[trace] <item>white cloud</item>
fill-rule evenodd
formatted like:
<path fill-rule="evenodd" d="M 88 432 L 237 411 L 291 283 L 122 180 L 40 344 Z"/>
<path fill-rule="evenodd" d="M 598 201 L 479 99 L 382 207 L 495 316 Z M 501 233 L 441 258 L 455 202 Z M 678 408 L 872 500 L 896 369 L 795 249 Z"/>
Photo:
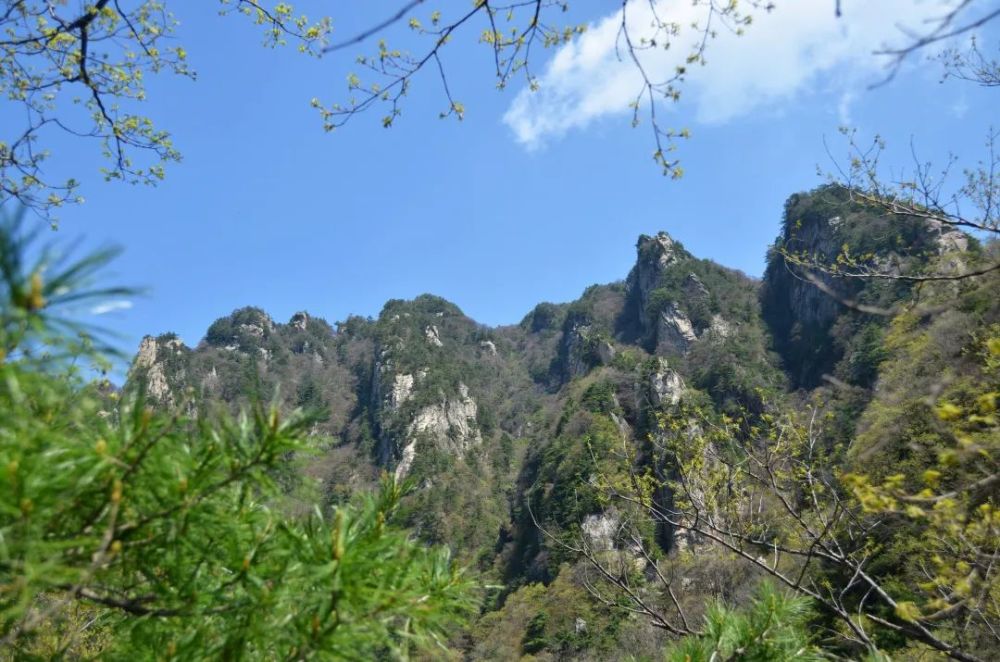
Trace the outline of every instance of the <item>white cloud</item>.
<path fill-rule="evenodd" d="M 843 3 L 843 18 L 834 18 L 834 0 L 779 0 L 772 13 L 758 13 L 742 38 L 722 28 L 707 50 L 705 67 L 694 65 L 682 90 L 681 104 L 701 123 L 722 123 L 757 112 L 773 111 L 816 88 L 840 96 L 830 102 L 840 116 L 848 116 L 852 97 L 846 93 L 877 80 L 885 63 L 871 53 L 900 38 L 902 25 L 916 26 L 941 15 L 945 0 L 857 0 Z M 517 141 L 529 149 L 607 116 L 629 114 L 629 104 L 643 85 L 635 65 L 615 51 L 622 10 L 594 22 L 582 36 L 557 50 L 539 79 L 541 87 L 537 92 L 520 91 L 502 119 L 514 132 Z M 695 34 L 688 26 L 704 17 L 705 8 L 686 0 L 655 0 L 657 14 L 684 27 L 669 50 L 657 49 L 643 52 L 642 63 L 652 78 L 668 76 L 687 54 Z M 631 1 L 627 14 L 633 39 L 649 32 L 654 17 L 648 1 Z"/>
<path fill-rule="evenodd" d="M 94 315 L 101 315 L 120 310 L 127 310 L 133 308 L 133 302 L 128 300 L 113 300 L 96 305 L 90 309 L 90 313 Z"/>
<path fill-rule="evenodd" d="M 851 124 L 851 108 L 856 99 L 856 93 L 849 90 L 841 93 L 837 107 L 838 121 L 843 126 L 847 126 Z"/>

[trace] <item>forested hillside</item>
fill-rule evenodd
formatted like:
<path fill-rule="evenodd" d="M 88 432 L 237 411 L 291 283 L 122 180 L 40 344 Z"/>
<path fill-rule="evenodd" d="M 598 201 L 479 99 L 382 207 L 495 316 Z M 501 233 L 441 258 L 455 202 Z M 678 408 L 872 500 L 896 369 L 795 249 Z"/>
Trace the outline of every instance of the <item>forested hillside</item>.
<path fill-rule="evenodd" d="M 607 3 L 565 0 L 332 2 L 311 0 L 0 0 L 0 661 L 468 661 L 712 662 L 1000 660 L 1000 143 L 995 95 L 1000 86 L 1000 3 L 978 0 L 625 0 Z M 486 325 L 462 311 L 473 300 Z"/>
<path fill-rule="evenodd" d="M 129 292 L 91 285 L 114 251 L 49 263 L 54 253 L 16 221 L 0 226 L 0 461 L 6 469 L 0 501 L 0 658 L 222 659 L 762 659 L 993 659 L 999 650 L 996 571 L 1000 364 L 997 246 L 915 215 L 890 216 L 841 188 L 830 186 L 790 197 L 762 281 L 695 256 L 664 232 L 637 238 L 635 263 L 622 282 L 590 286 L 572 303 L 539 303 L 518 324 L 493 328 L 478 324 L 452 303 L 431 295 L 387 302 L 377 319 L 353 317 L 334 325 L 303 311 L 280 323 L 259 308 L 245 307 L 215 321 L 193 347 L 172 333 L 144 337 L 123 386 L 89 378 L 112 351 L 95 333 L 62 314 L 72 304 Z"/>
<path fill-rule="evenodd" d="M 423 544 L 446 546 L 476 579 L 478 611 L 465 626 L 450 630 L 448 646 L 455 659 L 658 659 L 666 649 L 677 659 L 715 659 L 762 646 L 758 659 L 782 659 L 785 650 L 857 657 L 877 650 L 898 659 L 918 659 L 929 650 L 961 659 L 992 659 L 1000 650 L 995 573 L 997 398 L 1000 387 L 1000 309 L 996 272 L 973 279 L 961 276 L 995 257 L 996 247 L 915 217 L 889 218 L 831 186 L 791 197 L 762 281 L 692 255 L 666 233 L 638 237 L 636 263 L 623 281 L 590 287 L 573 303 L 540 303 L 516 325 L 492 328 L 475 323 L 454 304 L 431 295 L 387 302 L 377 319 L 355 317 L 333 324 L 302 311 L 283 324 L 252 306 L 219 318 L 192 347 L 172 334 L 144 338 L 125 387 L 163 411 L 239 410 L 274 401 L 285 415 L 299 409 L 311 415 L 305 449 L 286 456 L 286 472 L 309 480 L 284 492 L 290 518 L 316 503 L 328 513 L 377 484 L 381 473 L 416 486 L 399 504 L 399 524 Z M 852 260 L 872 261 L 900 278 L 847 278 L 833 269 L 808 277 L 802 264 L 843 264 Z M 924 280 L 902 276 L 922 273 L 957 276 Z"/>

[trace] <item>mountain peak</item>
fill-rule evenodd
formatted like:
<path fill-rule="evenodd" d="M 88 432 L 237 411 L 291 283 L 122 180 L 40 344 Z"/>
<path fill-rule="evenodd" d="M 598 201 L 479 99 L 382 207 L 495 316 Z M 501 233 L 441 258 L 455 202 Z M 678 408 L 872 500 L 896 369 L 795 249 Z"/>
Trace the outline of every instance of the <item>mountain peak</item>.
<path fill-rule="evenodd" d="M 661 230 L 652 236 L 643 234 L 639 236 L 636 246 L 637 252 L 637 267 L 659 271 L 674 263 L 684 259 L 688 259 L 692 257 L 685 249 L 681 243 L 673 238 L 665 231 Z"/>

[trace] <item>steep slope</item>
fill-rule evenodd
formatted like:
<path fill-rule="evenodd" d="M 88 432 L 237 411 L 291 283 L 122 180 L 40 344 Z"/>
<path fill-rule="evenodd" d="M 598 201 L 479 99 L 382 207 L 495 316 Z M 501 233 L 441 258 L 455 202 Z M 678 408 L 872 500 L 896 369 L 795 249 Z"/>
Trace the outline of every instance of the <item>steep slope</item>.
<path fill-rule="evenodd" d="M 662 233 L 638 241 L 636 264 L 625 283 L 593 286 L 572 304 L 539 304 L 519 325 L 491 329 L 475 323 L 450 302 L 426 294 L 412 301 L 388 301 L 377 320 L 351 318 L 333 328 L 323 320 L 299 312 L 286 324 L 275 322 L 260 309 L 244 308 L 212 323 L 203 341 L 191 349 L 171 334 L 143 340 L 129 381 L 146 384 L 150 398 L 169 406 L 180 406 L 188 389 L 235 408 L 277 396 L 288 409 L 299 407 L 318 412 L 317 445 L 324 451 L 322 475 L 332 495 L 346 491 L 334 483 L 349 476 L 356 485 L 383 469 L 426 486 L 413 500 L 413 522 L 429 540 L 447 540 L 462 549 L 490 549 L 506 517 L 518 474 L 525 475 L 522 460 L 530 447 L 530 463 L 537 463 L 537 452 L 566 428 L 567 408 L 577 408 L 583 382 L 616 383 L 609 393 L 623 408 L 618 424 L 641 429 L 646 404 L 637 400 L 637 383 L 655 379 L 674 386 L 682 376 L 720 401 L 752 401 L 756 389 L 780 385 L 780 376 L 772 369 L 755 304 L 757 283 L 740 274 L 692 257 L 679 243 Z M 665 357 L 650 364 L 653 354 Z"/>
<path fill-rule="evenodd" d="M 149 397 L 165 406 L 180 406 L 190 388 L 209 399 L 237 408 L 278 397 L 286 409 L 303 408 L 318 414 L 315 439 L 321 452 L 310 473 L 326 482 L 326 492 L 334 499 L 364 484 L 385 469 L 424 486 L 409 503 L 411 522 L 427 540 L 445 540 L 464 551 L 490 545 L 507 508 L 497 487 L 516 464 L 517 448 L 510 435 L 521 435 L 526 410 L 534 405 L 535 386 L 513 348 L 518 335 L 484 328 L 463 315 L 456 306 L 437 297 L 423 296 L 411 301 L 389 301 L 377 320 L 351 318 L 333 328 L 324 321 L 299 312 L 286 324 L 275 323 L 261 310 L 247 307 L 214 322 L 202 342 L 192 349 L 170 334 L 143 340 L 128 381 L 146 386 Z"/>
<path fill-rule="evenodd" d="M 915 272 L 939 255 L 978 251 L 978 243 L 958 230 L 944 228 L 915 218 L 895 217 L 851 201 L 845 189 L 827 185 L 809 193 L 791 195 L 785 206 L 781 236 L 769 252 L 760 305 L 793 386 L 814 389 L 827 374 L 848 383 L 869 387 L 875 382 L 877 357 L 869 356 L 881 339 L 881 325 L 889 315 L 870 315 L 845 306 L 844 302 L 887 311 L 909 296 L 911 285 L 906 280 L 845 278 L 820 271 L 814 273 L 829 292 L 825 292 L 804 277 L 804 268 L 784 258 L 784 254 L 836 268 L 850 258 L 873 264 L 885 273 Z"/>
<path fill-rule="evenodd" d="M 698 432 L 684 425 L 664 426 L 693 412 L 717 420 L 737 420 L 744 435 L 780 408 L 814 406 L 824 415 L 821 437 L 836 461 L 848 467 L 864 456 L 862 449 L 899 459 L 910 458 L 885 436 L 913 426 L 917 396 L 906 391 L 909 373 L 900 365 L 924 360 L 905 349 L 922 322 L 890 322 L 912 302 L 913 290 L 904 282 L 822 278 L 833 298 L 802 277 L 782 251 L 834 262 L 845 246 L 908 269 L 965 249 L 968 241 L 911 220 L 895 225 L 848 201 L 840 190 L 825 188 L 789 198 L 780 235 L 762 282 L 692 255 L 666 232 L 638 238 L 635 263 L 624 282 L 589 287 L 575 302 L 538 304 L 518 325 L 492 328 L 477 324 L 452 303 L 430 295 L 388 302 L 376 320 L 354 317 L 333 326 L 301 312 L 281 325 L 256 308 L 242 308 L 212 324 L 203 340 L 191 349 L 171 334 L 143 340 L 130 377 L 130 388 L 144 384 L 149 398 L 163 406 L 183 406 L 188 388 L 233 408 L 277 397 L 284 407 L 316 411 L 316 456 L 308 460 L 306 472 L 321 481 L 330 504 L 338 501 L 385 470 L 418 486 L 404 507 L 408 523 L 424 540 L 447 543 L 501 589 L 491 593 L 467 648 L 476 659 L 509 659 L 525 653 L 584 659 L 655 653 L 663 639 L 642 622 L 600 612 L 580 548 L 619 555 L 639 573 L 649 575 L 657 559 L 670 558 L 686 592 L 678 598 L 696 618 L 710 597 L 740 602 L 758 578 L 738 570 L 703 542 L 650 522 L 633 528 L 642 539 L 628 538 L 624 524 L 637 515 L 605 498 L 610 486 L 673 476 L 676 459 L 666 450 Z M 982 287 L 962 293 L 962 313 L 925 329 L 961 374 L 976 372 L 957 358 L 959 328 L 995 324 L 997 304 Z M 871 315 L 846 305 L 846 300 L 892 311 L 892 315 Z M 667 509 L 675 496 L 660 487 L 650 498 Z M 625 635 L 643 643 L 626 648 Z M 507 643 L 483 646 L 499 636 Z M 926 363 L 933 372 L 948 366 Z M 940 306 L 948 297 L 935 290 Z M 910 460 L 915 472 L 924 460 Z"/>

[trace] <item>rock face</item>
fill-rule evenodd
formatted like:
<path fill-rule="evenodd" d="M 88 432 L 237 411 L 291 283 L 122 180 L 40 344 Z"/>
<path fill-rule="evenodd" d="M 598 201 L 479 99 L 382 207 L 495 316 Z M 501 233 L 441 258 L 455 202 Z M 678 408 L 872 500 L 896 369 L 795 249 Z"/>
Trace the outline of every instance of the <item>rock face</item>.
<path fill-rule="evenodd" d="M 936 245 L 940 254 L 945 254 L 953 252 L 966 252 L 969 248 L 969 236 L 964 233 L 949 226 L 939 221 L 932 220 L 927 222 L 928 230 L 932 235 Z"/>
<path fill-rule="evenodd" d="M 443 342 L 441 341 L 437 327 L 432 325 L 425 328 L 425 335 L 429 343 L 434 346 L 439 347 L 443 347 Z"/>
<path fill-rule="evenodd" d="M 786 304 L 790 307 L 789 313 L 801 326 L 828 326 L 841 312 L 841 307 L 836 300 L 808 282 L 780 273 L 785 267 L 783 261 L 766 275 L 770 285 L 774 283 L 788 284 L 789 293 Z M 788 227 L 782 240 L 788 249 L 795 252 L 813 256 L 828 256 L 830 260 L 840 251 L 843 240 L 838 231 L 843 221 L 839 215 L 826 218 L 809 216 L 807 221 L 802 221 L 795 227 Z M 817 274 L 823 281 L 825 285 L 835 291 L 839 288 L 839 283 L 829 276 Z"/>
<path fill-rule="evenodd" d="M 298 407 L 317 414 L 323 421 L 312 428 L 317 435 L 338 433 L 353 409 L 352 399 L 357 377 L 349 373 L 331 354 L 335 333 L 323 319 L 312 319 L 303 313 L 295 314 L 288 324 L 274 323 L 266 313 L 256 308 L 242 308 L 216 320 L 209 328 L 204 339 L 193 348 L 188 348 L 173 334 L 144 339 L 125 385 L 145 382 L 149 398 L 168 407 L 190 402 L 180 396 L 190 391 L 215 404 L 224 405 L 233 414 L 262 402 L 268 404 L 276 395 L 289 412 Z"/>
<path fill-rule="evenodd" d="M 804 276 L 806 269 L 785 257 L 787 253 L 823 265 L 836 265 L 845 247 L 852 256 L 874 255 L 869 261 L 857 257 L 863 265 L 881 273 L 892 275 L 918 269 L 936 254 L 945 256 L 941 268 L 960 273 L 965 263 L 962 253 L 969 248 L 969 237 L 949 226 L 919 218 L 891 217 L 851 203 L 848 191 L 835 187 L 824 187 L 810 193 L 792 195 L 786 204 L 782 235 L 769 255 L 761 295 L 761 311 L 774 340 L 774 348 L 781 356 L 794 386 L 812 388 L 837 371 L 841 359 L 850 356 L 854 340 L 852 331 L 879 321 L 860 317 L 859 313 L 841 302 L 855 301 L 875 307 L 889 307 L 907 295 L 908 283 L 888 280 L 836 278 L 814 268 L 808 274 L 821 282 L 822 290 Z"/>
<path fill-rule="evenodd" d="M 432 296 L 389 301 L 378 318 L 351 317 L 332 329 L 320 318 L 297 312 L 286 324 L 274 323 L 260 309 L 241 309 L 213 324 L 203 343 L 189 351 L 175 338 L 144 338 L 133 366 L 134 375 L 146 378 L 150 397 L 172 405 L 188 386 L 236 409 L 278 395 L 282 409 L 323 413 L 314 435 L 319 458 L 309 466 L 334 498 L 347 498 L 355 489 L 367 489 L 382 470 L 414 480 L 420 487 L 408 496 L 403 514 L 415 535 L 470 551 L 520 585 L 555 580 L 566 557 L 542 532 L 571 536 L 595 552 L 647 570 L 624 531 L 636 517 L 626 504 L 611 509 L 601 491 L 629 477 L 631 457 L 642 472 L 665 481 L 649 495 L 664 512 L 676 507 L 671 489 L 681 450 L 700 448 L 704 465 L 717 457 L 686 403 L 710 414 L 754 410 L 757 393 L 782 390 L 786 383 L 759 311 L 760 282 L 691 255 L 665 233 L 639 238 L 636 262 L 626 281 L 593 286 L 573 302 L 539 304 L 516 326 L 487 328 L 469 319 L 454 305 Z M 781 332 L 784 343 L 810 351 L 829 347 L 836 333 L 849 334 L 854 320 L 836 327 L 843 312 L 833 299 L 772 261 L 765 283 L 770 309 L 788 323 Z M 848 216 L 837 207 L 823 206 L 796 228 L 802 251 L 837 251 Z M 699 542 L 662 522 L 646 530 L 665 553 L 687 548 L 697 555 Z M 942 251 L 960 250 L 966 240 L 938 227 L 937 247 Z M 786 362 L 786 369 L 823 362 L 810 353 Z M 706 486 L 690 480 L 685 492 L 699 499 Z"/>
<path fill-rule="evenodd" d="M 414 384 L 414 376 L 409 374 L 398 374 L 394 376 L 391 392 L 390 390 L 388 405 L 394 411 L 398 410 L 410 397 L 412 393 Z"/>
<path fill-rule="evenodd" d="M 938 254 L 944 257 L 939 263 L 939 267 L 942 272 L 957 275 L 965 274 L 968 270 L 968 261 L 966 253 L 969 249 L 969 236 L 964 233 L 938 221 L 928 221 L 928 232 L 932 235 Z"/>
<path fill-rule="evenodd" d="M 145 336 L 140 343 L 139 349 L 129 374 L 129 380 L 143 380 L 146 388 L 146 395 L 155 401 L 167 406 L 173 406 L 176 402 L 174 385 L 184 383 L 188 359 L 191 351 L 179 338 L 170 333 L 159 337 Z"/>
<path fill-rule="evenodd" d="M 698 340 L 692 322 L 679 308 L 675 303 L 669 303 L 660 314 L 656 329 L 656 343 L 657 353 L 670 353 L 681 354 L 685 353 L 692 343 Z"/>
<path fill-rule="evenodd" d="M 775 252 L 769 258 L 761 300 L 763 314 L 774 338 L 775 347 L 789 367 L 794 366 L 790 373 L 794 384 L 809 387 L 817 385 L 823 375 L 832 369 L 838 358 L 829 335 L 832 327 L 845 309 L 837 300 L 792 271 L 781 256 Z M 787 226 L 781 242 L 791 251 L 812 256 L 836 256 L 840 250 L 843 240 L 839 233 L 843 221 L 840 216 L 821 215 L 815 214 L 796 218 L 796 224 Z M 827 274 L 815 274 L 830 291 L 839 292 L 843 298 L 853 298 L 854 293 L 844 290 L 845 285 Z"/>
<path fill-rule="evenodd" d="M 641 235 L 637 243 L 637 262 L 629 274 L 626 283 L 626 292 L 641 329 L 647 334 L 651 332 L 654 326 L 653 321 L 649 319 L 648 308 L 651 292 L 657 288 L 666 269 L 687 255 L 665 231 L 653 236 Z"/>
<path fill-rule="evenodd" d="M 627 279 L 626 286 L 629 314 L 633 320 L 632 326 L 647 349 L 658 354 L 684 355 L 709 327 L 708 320 L 701 321 L 698 327 L 686 311 L 693 307 L 711 309 L 712 294 L 700 277 L 692 271 L 682 277 L 684 267 L 693 261 L 692 256 L 663 231 L 652 237 L 642 235 L 637 243 L 637 260 Z M 723 329 L 726 321 L 717 314 L 718 322 L 713 321 L 717 329 Z M 669 277 L 673 284 L 670 289 L 664 288 L 664 282 Z"/>
<path fill-rule="evenodd" d="M 584 316 L 569 315 L 566 321 L 559 349 L 558 361 L 560 382 L 565 383 L 574 378 L 587 374 L 590 370 L 599 365 L 610 365 L 618 353 L 611 341 L 605 336 Z"/>
<path fill-rule="evenodd" d="M 702 300 L 710 298 L 710 292 L 698 276 L 694 273 L 689 273 L 684 282 L 683 288 L 685 295 L 688 299 L 696 299 Z"/>
<path fill-rule="evenodd" d="M 459 384 L 459 392 L 457 397 L 443 397 L 440 402 L 423 408 L 418 411 L 407 428 L 399 462 L 396 467 L 395 474 L 398 479 L 407 475 L 418 452 L 419 442 L 430 443 L 437 448 L 453 454 L 463 453 L 483 441 L 476 423 L 478 411 L 477 402 L 470 396 L 466 384 Z"/>
<path fill-rule="evenodd" d="M 680 375 L 669 367 L 668 362 L 662 358 L 657 358 L 658 368 L 651 373 L 649 387 L 649 397 L 652 404 L 657 407 L 672 406 L 679 404 L 684 388 L 684 382 Z"/>
<path fill-rule="evenodd" d="M 641 572 L 648 563 L 642 555 L 642 549 L 634 541 L 622 536 L 623 530 L 627 530 L 623 525 L 623 516 L 613 507 L 603 512 L 586 516 L 581 524 L 581 530 L 583 541 L 591 553 L 602 555 L 612 552 L 617 552 L 622 555 L 621 560 L 626 560 L 636 572 Z"/>
<path fill-rule="evenodd" d="M 157 339 L 151 336 L 145 336 L 141 341 L 138 352 L 133 364 L 133 370 L 145 375 L 147 394 L 156 400 L 169 405 L 174 403 L 166 377 L 163 364 L 157 361 L 158 351 L 158 344 Z"/>
<path fill-rule="evenodd" d="M 256 324 L 243 324 L 239 325 L 240 332 L 241 331 L 251 337 L 262 339 L 265 335 L 265 331 L 264 327 Z"/>
<path fill-rule="evenodd" d="M 354 425 L 368 429 L 366 440 L 377 469 L 392 471 L 399 477 L 413 474 L 415 465 L 419 470 L 418 477 L 429 485 L 445 480 L 435 473 L 452 458 L 460 464 L 468 451 L 484 442 L 478 422 L 481 407 L 472 393 L 488 389 L 484 382 L 494 376 L 505 359 L 499 356 L 496 343 L 483 337 L 482 328 L 463 315 L 455 305 L 437 297 L 423 295 L 411 301 L 395 300 L 388 302 L 377 320 L 364 323 L 360 332 L 375 341 L 370 372 L 362 364 L 354 369 L 371 375 L 365 399 L 357 409 L 363 419 Z M 420 464 L 420 458 L 429 453 L 436 459 L 427 464 Z"/>
<path fill-rule="evenodd" d="M 294 313 L 289 322 L 289 326 L 302 331 L 306 331 L 308 327 L 308 321 L 309 317 L 307 313 L 303 311 Z"/>
<path fill-rule="evenodd" d="M 583 535 L 590 549 L 595 552 L 606 552 L 614 549 L 616 535 L 621 524 L 619 517 L 611 511 L 603 512 L 586 516 L 581 525 Z"/>
<path fill-rule="evenodd" d="M 728 337 L 734 333 L 734 326 L 720 315 L 716 314 L 712 316 L 711 323 L 707 332 L 716 336 L 724 338 Z"/>
<path fill-rule="evenodd" d="M 464 384 L 460 384 L 457 397 L 444 397 L 440 403 L 426 407 L 418 412 L 409 428 L 411 435 L 428 435 L 439 444 L 463 451 L 482 440 L 476 425 L 477 405 L 474 399 L 470 397 L 468 389 Z"/>
<path fill-rule="evenodd" d="M 584 316 L 578 315 L 569 315 L 564 324 L 562 341 L 560 345 L 560 362 L 562 366 L 562 381 L 566 382 L 573 378 L 587 373 L 594 363 L 589 351 L 589 342 L 591 331 L 591 326 L 588 319 Z"/>

